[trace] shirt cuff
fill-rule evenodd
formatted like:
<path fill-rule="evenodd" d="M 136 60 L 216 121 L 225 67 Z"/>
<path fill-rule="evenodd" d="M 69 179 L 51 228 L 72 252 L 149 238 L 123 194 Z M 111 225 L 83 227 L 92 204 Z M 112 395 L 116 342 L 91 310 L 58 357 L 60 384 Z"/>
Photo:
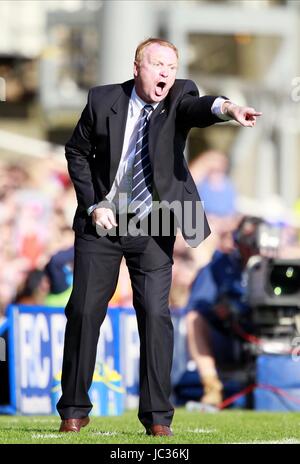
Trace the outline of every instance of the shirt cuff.
<path fill-rule="evenodd" d="M 93 211 L 98 207 L 98 204 L 95 204 L 91 206 L 87 209 L 87 214 L 90 216 Z"/>
<path fill-rule="evenodd" d="M 220 119 L 224 121 L 227 121 L 232 120 L 232 117 L 222 112 L 222 106 L 225 100 L 226 101 L 231 101 L 228 99 L 226 99 L 222 97 L 217 97 L 214 101 L 211 108 L 211 112 Z"/>

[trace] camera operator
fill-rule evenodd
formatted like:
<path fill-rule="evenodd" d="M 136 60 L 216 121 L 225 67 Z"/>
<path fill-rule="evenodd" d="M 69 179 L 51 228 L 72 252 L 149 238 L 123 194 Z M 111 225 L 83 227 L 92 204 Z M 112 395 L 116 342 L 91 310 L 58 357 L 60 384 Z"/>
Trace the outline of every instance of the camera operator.
<path fill-rule="evenodd" d="M 248 259 L 252 256 L 259 253 L 258 238 L 258 226 L 262 221 L 255 217 L 244 217 L 236 230 L 227 228 L 220 235 L 220 242 L 218 250 L 214 253 L 211 262 L 200 270 L 193 283 L 187 307 L 187 337 L 190 354 L 196 364 L 203 388 L 203 395 L 200 400 L 202 404 L 216 406 L 222 402 L 223 385 L 219 378 L 216 367 L 216 361 L 212 350 L 211 327 L 228 336 L 233 336 L 232 325 L 233 320 L 237 320 L 242 325 L 249 320 L 249 308 L 243 300 L 246 288 L 244 273 Z"/>

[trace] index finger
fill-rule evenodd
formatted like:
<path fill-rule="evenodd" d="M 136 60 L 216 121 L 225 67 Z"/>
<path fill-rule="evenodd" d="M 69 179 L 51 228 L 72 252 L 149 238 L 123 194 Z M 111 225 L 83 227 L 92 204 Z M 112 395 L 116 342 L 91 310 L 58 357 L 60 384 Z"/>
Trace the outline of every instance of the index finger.
<path fill-rule="evenodd" d="M 246 112 L 250 114 L 255 116 L 259 116 L 262 115 L 262 112 L 259 112 L 251 108 L 247 108 L 249 109 L 246 109 Z"/>

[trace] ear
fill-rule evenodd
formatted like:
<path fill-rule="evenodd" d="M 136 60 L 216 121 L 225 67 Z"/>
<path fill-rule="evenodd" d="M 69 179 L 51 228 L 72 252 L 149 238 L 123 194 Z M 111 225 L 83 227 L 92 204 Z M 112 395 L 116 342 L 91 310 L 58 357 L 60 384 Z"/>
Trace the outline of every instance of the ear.
<path fill-rule="evenodd" d="M 138 77 L 139 70 L 139 66 L 137 62 L 135 60 L 134 63 L 134 77 Z"/>

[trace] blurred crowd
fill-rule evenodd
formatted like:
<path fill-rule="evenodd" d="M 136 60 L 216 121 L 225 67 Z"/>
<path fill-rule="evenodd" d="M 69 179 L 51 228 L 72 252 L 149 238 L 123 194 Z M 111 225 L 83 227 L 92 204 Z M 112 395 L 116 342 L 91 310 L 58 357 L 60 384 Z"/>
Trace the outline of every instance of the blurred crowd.
<path fill-rule="evenodd" d="M 198 155 L 190 164 L 190 169 L 203 202 L 212 233 L 198 248 L 189 248 L 179 232 L 175 244 L 172 286 L 170 293 L 170 311 L 183 311 L 185 315 L 187 348 L 197 370 L 203 387 L 201 403 L 211 407 L 217 406 L 223 399 L 223 384 L 220 378 L 211 337 L 213 329 L 230 338 L 235 338 L 232 329 L 233 315 L 232 308 L 246 324 L 243 329 L 249 330 L 249 310 L 243 300 L 245 292 L 244 275 L 248 260 L 253 254 L 291 259 L 300 258 L 299 229 L 278 216 L 274 224 L 274 208 L 269 207 L 273 223 L 268 223 L 266 218 L 247 216 L 239 211 L 237 193 L 230 176 L 228 157 L 222 152 L 210 150 Z M 14 163 L 7 161 L 0 161 L 0 260 L 0 322 L 9 304 L 65 307 L 72 290 L 73 266 L 74 255 L 72 221 L 76 206 L 76 197 L 68 174 L 65 160 L 50 155 L 43 159 L 26 158 Z M 132 290 L 128 271 L 124 259 L 121 264 L 117 288 L 110 302 L 111 307 L 132 307 Z M 295 216 L 299 215 L 299 205 L 295 204 Z"/>
<path fill-rule="evenodd" d="M 15 163 L 0 161 L 0 231 L 1 235 L 0 250 L 1 261 L 0 276 L 0 314 L 4 315 L 7 305 L 13 302 L 28 304 L 65 305 L 72 285 L 72 255 L 73 240 L 72 221 L 76 205 L 75 193 L 67 172 L 65 160 L 50 155 L 42 159 L 25 158 Z M 210 150 L 199 154 L 190 164 L 190 169 L 204 204 L 212 231 L 212 235 L 196 249 L 188 248 L 179 233 L 175 244 L 173 274 L 173 281 L 170 296 L 170 306 L 172 310 L 184 308 L 189 298 L 191 286 L 199 271 L 211 262 L 214 252 L 231 238 L 243 216 L 237 211 L 237 192 L 230 178 L 228 157 L 222 152 Z M 132 307 L 131 285 L 125 262 L 122 262 L 117 289 L 110 303 L 111 306 Z M 286 236 L 284 247 L 287 254 L 297 258 L 300 254 L 297 231 L 285 224 Z M 61 294 L 61 299 L 50 297 Z"/>
<path fill-rule="evenodd" d="M 0 166 L 0 232 L 1 236 L 0 249 L 1 264 L 0 271 L 0 313 L 4 314 L 6 306 L 15 300 L 24 285 L 29 274 L 35 270 L 43 270 L 47 263 L 53 255 L 62 249 L 70 247 L 73 242 L 73 233 L 71 227 L 72 216 L 74 212 L 75 204 L 74 192 L 67 173 L 65 162 L 50 157 L 46 159 L 23 160 L 17 163 L 1 161 Z"/>

